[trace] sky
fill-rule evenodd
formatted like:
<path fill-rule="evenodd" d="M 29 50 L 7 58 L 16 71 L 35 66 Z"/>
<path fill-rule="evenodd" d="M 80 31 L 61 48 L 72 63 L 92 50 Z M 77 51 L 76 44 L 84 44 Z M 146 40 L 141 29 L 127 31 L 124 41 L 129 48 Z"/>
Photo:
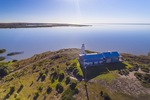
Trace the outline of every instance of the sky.
<path fill-rule="evenodd" d="M 68 23 L 150 23 L 150 0 L 0 0 L 0 22 L 49 22 Z"/>

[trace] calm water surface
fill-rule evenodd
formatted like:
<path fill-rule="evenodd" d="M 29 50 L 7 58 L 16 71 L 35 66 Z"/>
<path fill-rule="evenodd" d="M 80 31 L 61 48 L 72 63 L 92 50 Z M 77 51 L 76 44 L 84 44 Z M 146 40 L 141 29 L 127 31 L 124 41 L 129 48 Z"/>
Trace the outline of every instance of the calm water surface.
<path fill-rule="evenodd" d="M 2 56 L 6 56 L 7 53 L 18 51 L 24 51 L 24 54 L 18 55 L 11 57 L 7 57 L 7 59 L 22 59 L 30 57 L 34 55 L 35 54 L 41 53 L 47 51 L 53 51 L 58 50 L 64 48 L 80 48 L 81 44 L 84 43 L 86 44 L 86 49 L 102 52 L 105 51 L 116 51 L 130 53 L 139 55 L 143 54 L 146 55 L 150 50 L 150 25 L 107 25 L 99 24 L 101 25 L 96 24 L 98 25 L 94 25 L 91 27 L 67 27 L 47 28 L 21 28 L 15 29 L 0 29 L 0 48 L 4 48 L 8 51 Z"/>

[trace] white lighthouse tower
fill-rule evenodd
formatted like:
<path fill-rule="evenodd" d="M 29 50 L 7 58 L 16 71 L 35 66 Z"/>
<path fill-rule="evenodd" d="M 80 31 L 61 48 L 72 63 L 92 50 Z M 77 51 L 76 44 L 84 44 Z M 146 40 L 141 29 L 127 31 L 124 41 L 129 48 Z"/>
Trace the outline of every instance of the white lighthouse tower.
<path fill-rule="evenodd" d="M 86 54 L 85 51 L 85 46 L 86 45 L 82 44 L 81 49 L 81 54 Z"/>

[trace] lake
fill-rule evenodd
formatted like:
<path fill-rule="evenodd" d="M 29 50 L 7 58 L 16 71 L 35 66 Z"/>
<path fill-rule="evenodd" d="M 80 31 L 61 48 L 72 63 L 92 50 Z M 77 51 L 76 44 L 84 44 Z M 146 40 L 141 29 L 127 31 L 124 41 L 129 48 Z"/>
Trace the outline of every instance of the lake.
<path fill-rule="evenodd" d="M 86 49 L 100 52 L 109 51 L 116 51 L 125 53 L 129 53 L 139 55 L 147 55 L 147 54 L 150 50 L 150 25 L 128 25 L 98 24 L 94 24 L 93 26 L 85 27 L 63 27 L 43 28 L 27 28 L 7 29 L 0 29 L 0 48 L 4 48 L 8 51 L 2 56 L 6 56 L 7 53 L 19 51 L 24 51 L 24 54 L 18 55 L 16 55 L 12 57 L 7 57 L 7 60 L 16 59 L 22 59 L 30 57 L 34 55 L 35 54 L 41 53 L 47 51 L 54 51 L 65 48 L 80 48 L 82 43 L 86 44 Z"/>

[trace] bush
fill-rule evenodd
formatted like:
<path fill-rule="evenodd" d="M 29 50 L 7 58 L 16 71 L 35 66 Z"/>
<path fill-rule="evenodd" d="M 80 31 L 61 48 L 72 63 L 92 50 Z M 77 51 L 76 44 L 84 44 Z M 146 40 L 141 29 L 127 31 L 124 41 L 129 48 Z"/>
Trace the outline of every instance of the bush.
<path fill-rule="evenodd" d="M 149 73 L 150 70 L 148 66 L 143 66 L 145 65 L 141 66 L 141 70 L 147 73 Z"/>
<path fill-rule="evenodd" d="M 38 86 L 38 90 L 41 92 L 43 88 L 43 86 Z"/>
<path fill-rule="evenodd" d="M 75 75 L 79 78 L 83 78 L 83 74 L 82 76 L 79 72 Z"/>
<path fill-rule="evenodd" d="M 51 94 L 52 89 L 49 85 L 46 91 L 48 95 L 50 92 Z"/>
<path fill-rule="evenodd" d="M 62 72 L 60 72 L 59 77 L 59 82 L 61 82 L 64 78 L 64 73 Z"/>
<path fill-rule="evenodd" d="M 58 75 L 56 71 L 54 72 L 50 75 L 51 83 L 52 83 L 56 80 L 58 79 Z"/>
<path fill-rule="evenodd" d="M 79 92 L 78 88 L 75 88 L 74 94 L 78 94 Z"/>
<path fill-rule="evenodd" d="M 77 84 L 76 82 L 72 82 L 70 83 L 70 87 L 73 91 L 74 90 Z"/>
<path fill-rule="evenodd" d="M 134 74 L 139 80 L 142 79 L 142 74 L 138 72 L 134 73 Z"/>
<path fill-rule="evenodd" d="M 33 99 L 36 100 L 39 96 L 39 92 L 35 92 Z"/>
<path fill-rule="evenodd" d="M 79 93 L 77 92 L 79 92 L 77 88 L 75 90 L 71 90 L 71 88 L 69 87 L 62 93 L 61 98 L 61 100 L 73 100 L 76 99 L 72 96 Z"/>
<path fill-rule="evenodd" d="M 15 86 L 11 86 L 10 89 L 10 90 L 9 94 L 12 95 L 15 90 Z"/>
<path fill-rule="evenodd" d="M 22 83 L 17 91 L 18 94 L 23 88 L 23 85 Z"/>
<path fill-rule="evenodd" d="M 66 77 L 66 82 L 65 80 L 66 85 L 70 83 L 70 77 Z"/>
<path fill-rule="evenodd" d="M 62 93 L 64 89 L 62 85 L 59 83 L 56 85 L 56 90 L 58 93 Z"/>
<path fill-rule="evenodd" d="M 46 77 L 46 74 L 42 74 L 41 81 L 44 81 Z"/>
<path fill-rule="evenodd" d="M 77 63 L 75 62 L 70 65 L 72 66 L 77 66 Z"/>
<path fill-rule="evenodd" d="M 0 66 L 0 78 L 2 78 L 8 74 L 7 67 L 8 66 Z"/>
<path fill-rule="evenodd" d="M 76 68 L 74 68 L 73 73 L 75 75 L 80 71 Z"/>
<path fill-rule="evenodd" d="M 111 100 L 111 99 L 107 93 L 104 93 L 103 96 L 104 100 Z"/>

